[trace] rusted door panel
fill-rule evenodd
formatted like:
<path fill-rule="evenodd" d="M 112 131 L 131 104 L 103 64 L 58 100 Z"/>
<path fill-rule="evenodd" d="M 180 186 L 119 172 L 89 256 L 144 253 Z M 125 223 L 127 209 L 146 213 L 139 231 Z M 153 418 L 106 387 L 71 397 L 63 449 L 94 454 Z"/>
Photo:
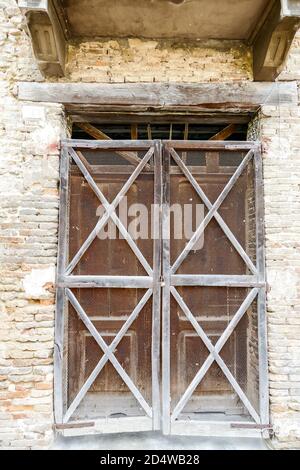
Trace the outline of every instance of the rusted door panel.
<path fill-rule="evenodd" d="M 163 260 L 164 283 L 163 296 L 163 335 L 166 339 L 163 350 L 163 429 L 166 434 L 172 432 L 174 421 L 198 420 L 210 413 L 220 413 L 227 417 L 238 415 L 260 423 L 259 394 L 265 385 L 259 382 L 259 350 L 257 317 L 258 311 L 257 295 L 263 296 L 265 287 L 262 262 L 257 269 L 256 262 L 257 253 L 261 261 L 262 251 L 257 251 L 257 241 L 261 244 L 261 220 L 256 218 L 256 205 L 259 200 L 253 189 L 262 191 L 256 182 L 260 162 L 258 152 L 250 148 L 245 152 L 241 145 L 218 143 L 212 152 L 209 143 L 168 141 L 164 150 L 164 202 L 171 207 L 171 217 L 163 216 L 163 233 L 167 233 L 170 225 L 170 243 L 164 243 Z M 194 223 L 189 234 L 179 238 L 176 234 L 178 219 L 185 210 L 185 206 L 189 206 L 189 217 L 195 220 L 196 208 L 202 204 L 202 218 Z M 260 304 L 259 316 L 265 317 Z"/>
<path fill-rule="evenodd" d="M 111 221 L 103 228 L 74 269 L 74 274 L 88 275 L 145 275 L 145 272 L 126 241 L 122 238 L 115 224 Z M 103 212 L 103 207 L 82 176 L 73 175 L 71 179 L 70 243 L 70 261 L 77 252 L 94 227 L 97 221 Z M 142 204 L 150 208 L 153 201 L 153 176 L 141 175 L 131 187 L 127 193 L 127 206 L 129 207 L 135 204 Z M 111 178 L 95 176 L 94 179 L 110 203 L 127 180 L 126 176 L 110 175 Z M 152 263 L 152 243 L 150 238 L 143 240 L 137 240 L 137 244 L 142 251 L 148 262 Z M 130 217 L 128 226 L 134 231 L 134 217 Z M 149 233 L 151 228 L 149 223 Z"/>
<path fill-rule="evenodd" d="M 194 274 L 245 274 L 245 264 L 239 255 L 233 248 L 230 242 L 216 221 L 212 219 L 206 228 L 202 240 L 201 249 L 191 252 L 183 262 L 177 273 Z M 233 189 L 220 208 L 219 212 L 226 222 L 242 246 L 245 247 L 246 232 L 245 215 L 246 175 L 244 175 Z M 204 217 L 208 212 L 203 203 L 191 185 L 189 181 L 179 175 L 171 175 L 171 181 L 170 200 L 171 206 L 177 204 L 182 208 L 186 205 L 190 205 L 195 220 L 196 208 L 196 204 L 200 204 L 204 209 Z M 227 174 L 217 173 L 219 174 L 209 175 L 195 176 L 196 181 L 200 184 L 205 193 L 213 204 L 230 178 Z M 177 240 L 174 239 L 174 230 L 173 219 L 171 216 L 171 262 L 174 262 L 183 249 L 188 240 L 185 238 Z M 196 230 L 196 219 L 194 222 L 193 232 Z"/>
<path fill-rule="evenodd" d="M 209 354 L 209 352 L 176 302 L 172 298 L 170 315 L 171 323 L 171 394 L 173 407 L 184 392 Z M 215 220 L 213 218 L 205 230 L 203 239 L 196 251 L 192 250 L 177 270 L 176 274 L 246 274 L 247 270 L 245 264 Z M 228 323 L 227 317 L 233 316 L 245 296 L 241 289 L 220 288 L 208 288 L 185 287 L 177 289 L 214 345 L 225 329 Z M 217 364 L 213 364 L 206 376 L 194 392 L 193 396 L 184 411 L 189 412 L 212 412 L 232 409 L 236 403 L 235 393 Z M 219 211 L 222 216 L 226 215 L 226 220 L 230 228 L 244 247 L 246 238 L 245 227 L 245 198 L 247 187 L 247 177 L 243 175 L 226 200 Z M 195 219 L 196 210 L 195 205 L 203 203 L 187 179 L 179 175 L 171 175 L 170 180 L 170 205 L 178 204 L 182 208 L 189 203 Z M 237 350 L 246 349 L 245 327 L 242 336 L 234 334 L 223 349 L 224 361 L 235 374 L 239 366 L 239 361 L 245 361 L 246 350 L 241 356 L 236 354 Z M 215 201 L 230 178 L 229 174 L 224 174 L 220 172 L 216 174 L 204 174 L 195 178 L 211 202 Z M 171 219 L 171 241 L 170 245 L 171 265 L 175 262 L 188 240 L 186 238 L 174 240 L 174 222 L 175 218 Z M 209 210 L 203 210 L 204 217 Z M 194 223 L 193 232 L 198 224 Z"/>
<path fill-rule="evenodd" d="M 76 276 L 95 276 L 99 275 L 118 276 L 143 276 L 147 274 L 127 242 L 121 235 L 115 224 L 110 219 L 81 258 L 72 273 Z M 108 346 L 116 336 L 146 291 L 145 289 L 91 288 L 72 289 L 72 291 L 87 315 Z M 148 403 L 152 401 L 152 369 L 151 358 L 152 336 L 152 299 L 150 298 L 115 349 L 115 357 Z M 102 418 L 112 416 L 138 416 L 144 414 L 139 404 L 112 364 L 108 361 L 92 385 L 73 415 L 74 419 Z M 102 350 L 79 317 L 70 303 L 68 309 L 68 340 L 67 371 L 68 378 L 67 407 L 71 404 L 103 355 Z M 71 173 L 70 188 L 69 261 L 71 261 L 89 235 L 104 212 L 100 202 L 85 179 L 74 164 Z M 140 232 L 139 205 L 146 207 L 150 215 L 154 197 L 154 182 L 153 171 L 147 174 L 140 174 L 127 192 L 122 208 L 118 207 L 116 212 L 135 239 L 135 231 Z M 102 174 L 98 166 L 97 173 L 93 178 L 110 204 L 129 178 L 130 174 L 114 174 L 112 165 L 109 174 Z M 151 266 L 153 258 L 153 241 L 151 237 L 151 218 L 147 227 L 141 227 L 149 236 L 135 240 L 137 245 Z M 131 208 L 128 220 L 124 217 L 124 212 Z M 93 163 L 93 159 L 89 159 L 89 164 Z"/>
<path fill-rule="evenodd" d="M 172 298 L 171 305 L 171 395 L 172 399 L 171 408 L 173 409 L 209 355 L 209 351 L 181 310 Z M 229 302 L 229 294 L 226 288 L 206 288 L 185 287 L 178 290 L 199 323 L 214 345 L 226 328 L 230 320 L 242 302 L 241 294 L 236 295 L 234 301 Z M 218 365 L 214 362 L 202 381 L 196 388 L 191 399 L 182 412 L 215 412 L 238 413 L 243 409 L 238 403 L 236 395 L 230 384 Z M 247 318 L 241 320 L 238 331 L 234 331 L 222 350 L 222 357 L 234 376 L 238 377 L 240 385 L 245 383 L 247 375 Z M 213 291 L 206 295 L 204 291 L 208 289 Z M 209 298 L 214 300 L 209 304 Z"/>
<path fill-rule="evenodd" d="M 259 404 L 256 400 L 262 389 L 258 372 L 264 365 L 259 356 L 264 347 L 258 340 L 258 331 L 262 328 L 263 304 L 265 286 L 261 254 L 256 248 L 259 241 L 256 214 L 257 197 L 255 193 L 258 159 L 252 164 L 251 143 L 241 144 L 229 152 L 226 143 L 185 143 L 167 142 L 144 143 L 140 141 L 142 152 L 133 151 L 142 158 L 149 146 L 163 149 L 164 170 L 159 159 L 151 157 L 150 165 L 139 174 L 126 193 L 126 205 L 116 208 L 116 215 L 121 219 L 149 266 L 154 266 L 154 246 L 163 259 L 163 272 L 158 263 L 151 274 L 110 219 L 94 239 L 72 271 L 62 275 L 67 300 L 66 335 L 66 419 L 82 420 L 121 417 L 155 416 L 154 430 L 160 428 L 159 381 L 159 319 L 162 314 L 162 428 L 165 433 L 170 433 L 170 423 L 178 419 L 198 419 L 202 414 L 215 413 L 245 415 L 249 414 L 258 423 Z M 71 166 L 69 196 L 68 262 L 74 259 L 105 211 L 89 181 L 77 168 L 78 162 Z M 136 167 L 125 167 L 122 158 L 124 150 L 132 152 L 129 143 L 120 141 L 111 143 L 118 150 L 104 151 L 108 144 L 98 143 L 100 154 L 87 148 L 82 150 L 92 179 L 110 205 Z M 149 297 L 113 352 L 118 368 L 109 359 L 75 407 L 75 403 L 102 358 L 108 358 L 99 345 L 99 337 L 89 330 L 92 326 L 109 347 L 148 291 L 132 283 L 130 288 L 82 285 L 88 278 L 92 284 L 101 276 L 105 280 L 106 276 L 118 278 L 151 279 Z M 192 248 L 176 270 L 172 266 L 182 254 L 204 218 L 209 217 L 215 203 L 234 179 L 228 193 L 208 223 L 198 244 Z M 163 232 L 165 237 L 154 243 L 151 222 L 153 201 L 161 203 Z M 68 289 L 78 301 L 89 323 L 89 327 L 71 298 Z M 167 214 L 170 209 L 170 260 L 168 259 Z M 167 165 L 173 144 L 179 153 Z M 148 209 L 147 223 L 141 218 L 143 207 Z M 163 289 L 163 308 L 160 312 L 160 282 Z M 236 179 L 235 174 L 247 159 L 247 164 Z M 186 233 L 186 219 L 194 221 Z M 80 287 L 72 286 L 75 278 L 79 279 Z M 124 373 L 136 388 L 134 393 Z M 199 192 L 199 187 L 206 196 L 206 203 Z M 209 363 L 206 372 L 201 376 L 201 370 Z M 217 344 L 226 337 L 220 350 Z M 235 320 L 234 325 L 226 336 L 226 331 Z M 255 267 L 258 252 L 260 265 Z M 211 346 L 215 355 L 211 363 Z M 200 371 L 200 383 L 195 381 Z M 115 158 L 115 167 L 109 163 Z"/>
<path fill-rule="evenodd" d="M 116 335 L 144 293 L 134 289 L 80 289 L 77 295 L 82 306 L 105 341 L 109 344 Z M 151 400 L 151 302 L 149 301 L 119 344 L 116 353 L 116 357 L 134 382 L 144 392 L 144 396 Z M 144 275 L 145 271 L 124 239 L 119 239 L 119 232 L 110 221 L 111 234 L 117 233 L 118 239 L 96 239 L 76 266 L 76 274 L 109 275 Z M 69 326 L 69 377 L 73 379 L 69 383 L 69 400 L 72 400 L 92 371 L 103 354 L 75 312 Z M 78 250 L 93 228 L 99 216 L 99 202 L 83 178 L 78 176 L 72 176 L 70 235 L 70 260 Z M 94 393 L 96 401 L 101 402 L 101 395 L 119 393 L 130 396 L 131 394 L 127 386 L 111 364 L 107 363 L 88 393 Z M 153 200 L 153 181 L 148 177 L 140 177 L 127 193 L 128 206 L 141 203 L 150 208 Z M 94 178 L 101 188 L 108 201 L 112 201 L 114 196 L 118 193 L 126 181 L 126 176 L 111 175 L 110 177 L 98 177 Z M 152 252 L 152 244 L 147 240 L 142 240 L 137 244 L 151 264 Z M 124 412 L 122 400 L 115 400 L 116 412 Z"/>

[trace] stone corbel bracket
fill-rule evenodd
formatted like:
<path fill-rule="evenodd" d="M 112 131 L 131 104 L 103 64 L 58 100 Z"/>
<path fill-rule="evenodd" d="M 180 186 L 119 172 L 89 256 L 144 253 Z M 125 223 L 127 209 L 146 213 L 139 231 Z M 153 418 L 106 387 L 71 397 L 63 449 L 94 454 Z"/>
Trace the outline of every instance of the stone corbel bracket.
<path fill-rule="evenodd" d="M 274 81 L 282 70 L 284 66 L 292 42 L 297 30 L 300 26 L 300 0 L 275 0 L 273 4 L 253 43 L 253 65 L 254 79 L 258 81 Z"/>
<path fill-rule="evenodd" d="M 66 44 L 65 35 L 53 4 L 52 0 L 19 0 L 18 5 L 26 18 L 31 38 L 33 50 L 35 56 L 41 73 L 45 76 L 54 76 L 59 77 L 64 76 L 65 68 Z"/>

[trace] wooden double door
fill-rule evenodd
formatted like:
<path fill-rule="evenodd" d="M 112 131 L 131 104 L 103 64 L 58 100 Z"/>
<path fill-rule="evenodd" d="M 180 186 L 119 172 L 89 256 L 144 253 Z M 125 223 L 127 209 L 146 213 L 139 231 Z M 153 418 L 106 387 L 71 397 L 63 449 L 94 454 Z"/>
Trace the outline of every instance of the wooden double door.
<path fill-rule="evenodd" d="M 261 160 L 258 143 L 249 142 L 117 141 L 110 142 L 66 140 L 62 143 L 60 217 L 55 355 L 55 406 L 56 426 L 65 434 L 158 430 L 168 433 L 201 434 L 202 430 L 217 423 L 229 428 L 241 426 L 250 429 L 259 429 L 267 423 L 265 332 L 264 304 L 265 290 L 263 244 Z"/>

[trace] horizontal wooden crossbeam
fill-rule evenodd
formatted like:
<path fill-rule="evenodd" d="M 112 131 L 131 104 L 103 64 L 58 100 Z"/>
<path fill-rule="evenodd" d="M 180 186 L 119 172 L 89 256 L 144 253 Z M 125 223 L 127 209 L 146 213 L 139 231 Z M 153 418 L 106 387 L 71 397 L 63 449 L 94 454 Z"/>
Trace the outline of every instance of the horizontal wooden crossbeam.
<path fill-rule="evenodd" d="M 264 287 L 266 283 L 260 282 L 258 276 L 244 275 L 202 275 L 176 274 L 171 276 L 171 285 L 176 286 L 197 286 L 232 287 Z"/>
<path fill-rule="evenodd" d="M 209 141 L 190 141 L 179 140 L 175 141 L 162 141 L 166 149 L 184 150 L 191 151 L 195 150 L 200 151 L 232 151 L 239 152 L 253 150 L 261 148 L 261 143 L 257 141 L 224 141 L 226 142 L 207 140 Z"/>
<path fill-rule="evenodd" d="M 107 84 L 95 83 L 52 83 L 18 82 L 18 99 L 37 102 L 51 102 L 64 104 L 71 114 L 80 112 L 93 113 L 102 112 L 122 110 L 132 110 L 134 106 L 137 111 L 157 110 L 162 109 L 166 112 L 171 111 L 207 112 L 211 113 L 215 112 L 238 113 L 243 114 L 256 112 L 267 100 L 269 105 L 286 104 L 297 104 L 297 87 L 296 82 L 282 82 L 274 83 L 270 82 L 256 83 L 243 81 L 236 83 L 202 83 L 198 84 L 134 83 Z"/>
<path fill-rule="evenodd" d="M 77 275 L 62 276 L 58 283 L 58 287 L 81 288 L 143 288 L 148 288 L 152 287 L 153 283 L 152 277 L 144 276 L 111 276 L 107 275 L 103 276 L 98 275 Z"/>

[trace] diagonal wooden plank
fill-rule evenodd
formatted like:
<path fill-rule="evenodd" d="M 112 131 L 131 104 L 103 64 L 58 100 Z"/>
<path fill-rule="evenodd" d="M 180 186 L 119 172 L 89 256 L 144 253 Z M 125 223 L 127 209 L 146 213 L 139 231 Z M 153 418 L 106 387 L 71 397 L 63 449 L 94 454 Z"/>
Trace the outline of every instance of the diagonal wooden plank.
<path fill-rule="evenodd" d="M 80 150 L 77 150 L 76 152 L 84 166 L 86 167 L 90 174 L 93 174 L 93 169 L 91 165 L 89 164 L 87 160 L 84 156 Z"/>
<path fill-rule="evenodd" d="M 111 204 L 109 204 L 87 169 L 73 148 L 69 148 L 69 153 L 76 163 L 89 185 L 105 208 L 106 212 L 99 220 L 94 228 L 79 250 L 69 264 L 66 271 L 66 274 L 70 274 L 98 234 L 110 218 L 114 219 L 114 222 L 118 221 L 118 226 L 120 231 L 129 244 L 140 261 L 148 274 L 152 275 L 152 270 L 130 235 L 121 222 L 114 213 L 115 209 L 118 205 L 130 187 L 141 172 L 145 165 L 153 155 L 154 149 L 151 147 L 141 161 L 114 200 Z"/>
<path fill-rule="evenodd" d="M 78 122 L 76 125 L 94 138 L 98 140 L 113 140 L 107 135 L 103 132 L 92 125 L 90 123 Z M 131 163 L 136 165 L 140 163 L 140 158 L 134 152 L 116 151 L 116 153 Z M 148 169 L 150 169 L 150 165 L 148 165 L 144 166 Z"/>
<path fill-rule="evenodd" d="M 255 266 L 228 226 L 220 215 L 217 211 L 214 213 L 214 217 L 225 234 L 248 267 L 253 274 L 257 274 L 257 270 Z M 180 158 L 176 151 L 172 148 L 170 151 L 173 158 L 183 173 L 190 182 L 193 187 L 201 199 L 209 210 L 213 209 L 213 205 L 208 198 L 190 171 Z"/>
<path fill-rule="evenodd" d="M 91 232 L 69 264 L 66 269 L 65 274 L 67 275 L 71 274 L 74 269 L 84 254 L 97 236 L 101 230 L 106 224 L 108 221 L 110 217 L 110 213 L 106 212 L 98 221 L 94 228 Z"/>
<path fill-rule="evenodd" d="M 210 353 L 210 360 L 211 366 L 214 361 L 216 361 L 220 368 L 245 406 L 248 410 L 250 414 L 257 423 L 259 423 L 260 419 L 256 411 L 247 397 L 239 385 L 222 358 L 220 356 L 216 349 L 211 342 L 182 298 L 174 287 L 171 287 L 171 292 L 173 296 L 184 313 L 193 326 L 195 330 L 202 340 Z M 178 414 L 173 414 L 172 419 L 173 421 L 177 418 Z M 198 384 L 204 378 L 204 375 Z M 205 374 L 207 373 L 208 369 L 207 369 Z"/>
<path fill-rule="evenodd" d="M 258 293 L 258 289 L 254 287 L 250 292 L 245 299 L 242 304 L 217 342 L 214 349 L 216 353 L 219 353 L 241 319 L 254 300 Z M 214 361 L 215 357 L 211 354 L 210 354 L 203 364 L 190 384 L 177 404 L 174 410 L 172 415 L 172 419 L 176 419 L 184 407 L 191 397 L 194 391 L 203 378 Z"/>
<path fill-rule="evenodd" d="M 150 159 L 152 155 L 153 150 L 151 147 L 148 151 L 139 165 L 135 169 L 130 177 L 114 200 L 111 205 L 112 206 L 99 220 L 94 228 L 80 249 L 69 264 L 66 271 L 67 275 L 71 273 L 79 261 L 90 245 L 107 222 L 110 216 L 110 215 L 120 202 L 130 187 L 142 170 L 146 162 Z M 78 161 L 76 153 L 73 148 L 72 150 L 70 147 L 69 151 L 72 157 Z M 81 171 L 86 173 L 85 167 L 81 161 Z"/>
<path fill-rule="evenodd" d="M 219 355 L 216 356 L 216 361 L 224 374 L 244 405 L 247 410 L 257 424 L 260 424 L 261 422 L 260 418 L 258 414 L 248 398 L 244 392 L 227 366 L 224 361 Z"/>
<path fill-rule="evenodd" d="M 89 185 L 103 205 L 108 211 L 110 205 L 107 200 L 91 175 L 88 169 L 79 157 L 76 151 L 70 147 L 69 152 L 71 156 L 77 165 Z M 152 155 L 153 153 L 153 147 L 147 153 L 136 169 L 135 174 L 135 179 Z M 129 188 L 126 182 L 126 188 Z"/>
<path fill-rule="evenodd" d="M 153 291 L 149 288 L 124 324 L 110 345 L 108 347 L 107 345 L 97 330 L 72 292 L 68 289 L 66 289 L 66 295 L 79 316 L 102 350 L 103 350 L 104 354 L 74 399 L 67 411 L 64 417 L 64 423 L 68 422 L 70 418 L 103 368 L 106 363 L 109 360 L 115 368 L 135 397 L 144 409 L 149 417 L 152 417 L 152 411 L 151 409 L 145 400 L 128 375 L 114 356 L 113 352 L 123 337 L 151 296 Z"/>
<path fill-rule="evenodd" d="M 171 268 L 171 273 L 174 274 L 202 234 L 206 227 L 225 199 L 244 170 L 249 162 L 253 157 L 253 152 L 254 151 L 250 150 L 229 181 L 213 205 L 211 209 L 197 229 L 196 231 L 183 250 L 176 260 Z"/>
<path fill-rule="evenodd" d="M 210 138 L 209 140 L 220 141 L 224 141 L 236 131 L 236 124 L 232 123 L 234 124 L 230 124 L 223 129 L 219 132 Z"/>
<path fill-rule="evenodd" d="M 122 223 L 118 216 L 117 216 L 115 212 L 113 212 L 110 216 L 110 217 L 113 221 L 119 230 L 123 237 L 125 239 L 135 255 L 150 277 L 153 275 L 153 271 L 146 259 L 129 233 Z"/>

